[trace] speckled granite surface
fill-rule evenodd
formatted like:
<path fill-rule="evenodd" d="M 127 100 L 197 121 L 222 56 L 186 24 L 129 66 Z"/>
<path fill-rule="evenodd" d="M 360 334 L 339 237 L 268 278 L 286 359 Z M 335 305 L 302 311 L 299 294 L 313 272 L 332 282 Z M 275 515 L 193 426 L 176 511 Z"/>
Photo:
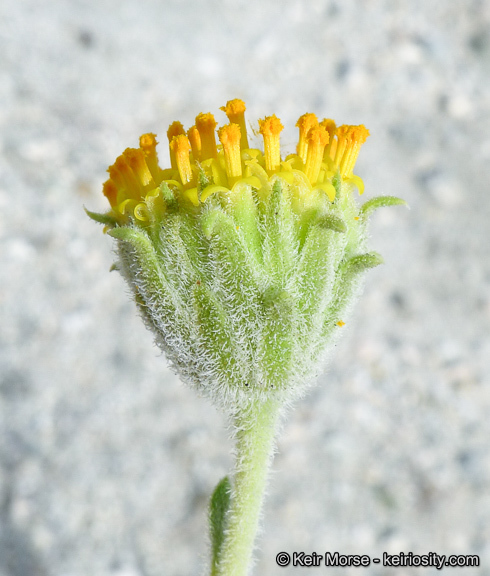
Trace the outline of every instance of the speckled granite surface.
<path fill-rule="evenodd" d="M 421 574 L 420 569 L 387 568 L 343 569 L 276 567 L 275 554 L 295 550 L 381 555 L 383 551 L 481 555 L 481 567 L 458 569 L 458 574 L 490 574 L 490 262 L 489 138 L 490 3 L 476 0 L 439 1 L 325 0 L 271 2 L 247 1 L 63 1 L 3 0 L 0 13 L 0 576 L 143 576 L 200 574 L 204 563 L 207 498 L 232 463 L 222 416 L 187 389 L 169 372 L 136 314 L 120 276 L 109 273 L 112 241 L 82 213 L 82 204 L 99 211 L 106 207 L 99 191 L 108 165 L 145 130 L 163 135 L 174 118 L 188 125 L 199 111 L 215 111 L 233 96 L 247 101 L 249 120 L 275 112 L 286 126 L 283 149 L 294 149 L 296 117 L 308 110 L 350 124 L 366 123 L 372 135 L 362 152 L 357 171 L 366 181 L 367 196 L 392 193 L 406 198 L 412 209 L 381 210 L 372 221 L 372 247 L 383 254 L 387 265 L 370 272 L 364 296 L 331 364 L 315 389 L 295 407 L 279 439 L 255 575 L 314 573 L 388 575 Z"/>

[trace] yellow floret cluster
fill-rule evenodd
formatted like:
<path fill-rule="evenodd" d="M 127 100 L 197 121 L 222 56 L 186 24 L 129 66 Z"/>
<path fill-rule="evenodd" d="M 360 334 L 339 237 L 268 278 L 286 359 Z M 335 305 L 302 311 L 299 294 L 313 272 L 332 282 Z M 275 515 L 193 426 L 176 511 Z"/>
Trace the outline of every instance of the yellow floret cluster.
<path fill-rule="evenodd" d="M 337 175 L 358 187 L 363 193 L 363 181 L 352 173 L 361 146 L 370 132 L 363 126 L 337 125 L 331 118 L 319 121 L 314 113 L 303 114 L 297 121 L 299 136 L 296 153 L 282 158 L 280 147 L 280 134 L 284 127 L 275 114 L 259 121 L 259 133 L 263 136 L 264 151 L 249 147 L 245 116 L 246 107 L 242 100 L 230 100 L 222 109 L 230 122 L 216 130 L 217 122 L 211 113 L 200 113 L 195 120 L 195 125 L 186 131 L 181 123 L 177 121 L 171 124 L 167 132 L 171 167 L 163 170 L 159 165 L 156 149 L 157 143 L 156 136 L 150 133 L 140 136 L 140 148 L 127 148 L 108 169 L 110 177 L 104 184 L 103 191 L 110 203 L 112 216 L 122 225 L 131 218 L 143 223 L 149 219 L 148 206 L 159 194 L 162 183 L 175 190 L 179 201 L 197 207 L 214 193 L 233 191 L 237 185 L 248 185 L 260 192 L 261 188 L 267 188 L 271 176 L 279 177 L 291 184 L 301 184 L 302 188 L 314 192 L 322 190 L 333 203 L 337 191 L 331 181 Z"/>

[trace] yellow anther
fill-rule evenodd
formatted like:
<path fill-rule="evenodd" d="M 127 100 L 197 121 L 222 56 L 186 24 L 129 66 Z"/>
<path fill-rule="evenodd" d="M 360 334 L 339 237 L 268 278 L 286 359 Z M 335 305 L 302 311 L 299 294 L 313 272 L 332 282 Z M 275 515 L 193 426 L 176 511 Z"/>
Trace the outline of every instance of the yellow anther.
<path fill-rule="evenodd" d="M 312 113 L 306 113 L 299 118 L 295 126 L 299 128 L 299 139 L 297 147 L 297 155 L 300 157 L 304 164 L 306 164 L 308 147 L 308 135 L 311 129 L 318 127 L 318 120 L 316 115 Z"/>
<path fill-rule="evenodd" d="M 278 169 L 281 161 L 280 150 L 280 140 L 279 136 L 284 127 L 279 119 L 274 115 L 273 115 L 259 121 L 259 133 L 262 134 L 264 141 L 264 153 L 266 168 L 267 172 L 273 172 Z"/>
<path fill-rule="evenodd" d="M 195 123 L 200 135 L 201 141 L 201 160 L 205 160 L 209 158 L 217 158 L 217 151 L 215 135 L 215 128 L 217 124 L 212 113 L 201 113 L 195 118 Z"/>
<path fill-rule="evenodd" d="M 242 149 L 248 149 L 249 145 L 248 140 L 244 114 L 246 109 L 245 103 L 239 99 L 235 99 L 227 102 L 226 106 L 219 108 L 224 111 L 228 118 L 230 122 L 234 124 L 238 124 L 240 128 L 241 138 L 240 144 Z"/>
<path fill-rule="evenodd" d="M 201 157 L 201 138 L 198 130 L 195 125 L 188 130 L 187 135 L 189 139 L 191 145 L 194 161 L 200 161 Z"/>
<path fill-rule="evenodd" d="M 307 144 L 307 156 L 305 170 L 306 175 L 312 185 L 316 184 L 320 171 L 325 147 L 329 141 L 329 134 L 323 126 L 319 126 L 310 129 Z"/>
<path fill-rule="evenodd" d="M 330 154 L 331 147 L 334 142 L 334 137 L 336 134 L 337 128 L 336 124 L 334 120 L 325 118 L 319 125 L 322 126 L 326 129 L 329 135 L 329 142 L 325 150 L 325 154 Z"/>
<path fill-rule="evenodd" d="M 114 208 L 117 204 L 118 188 L 115 183 L 112 179 L 108 179 L 103 185 L 103 193 L 109 201 L 112 208 Z"/>
<path fill-rule="evenodd" d="M 191 148 L 189 140 L 185 134 L 181 134 L 174 136 L 170 144 L 170 150 L 174 155 L 181 180 L 184 186 L 192 180 L 193 176 L 191 168 L 190 159 L 189 155 Z"/>
<path fill-rule="evenodd" d="M 241 134 L 240 127 L 236 123 L 232 123 L 222 127 L 218 130 L 218 136 L 223 148 L 226 170 L 230 186 L 234 184 L 242 175 L 242 169 L 240 148 Z"/>
<path fill-rule="evenodd" d="M 340 166 L 340 170 L 342 177 L 347 177 L 351 175 L 356 161 L 361 147 L 369 135 L 369 131 L 364 125 L 350 126 L 349 139 L 346 151 L 344 153 Z"/>
<path fill-rule="evenodd" d="M 141 149 L 128 148 L 123 153 L 125 160 L 139 181 L 142 187 L 147 187 L 150 183 L 155 188 L 155 184 L 152 177 L 145 160 L 145 155 Z"/>
<path fill-rule="evenodd" d="M 172 169 L 177 169 L 176 159 L 174 154 L 170 145 L 174 137 L 184 134 L 185 136 L 185 131 L 183 125 L 178 121 L 174 121 L 169 127 L 167 131 L 167 135 L 169 143 L 169 149 L 171 165 Z"/>
<path fill-rule="evenodd" d="M 152 133 L 143 134 L 140 138 L 140 147 L 143 152 L 145 156 L 146 163 L 152 175 L 154 180 L 158 183 L 160 171 L 158 164 L 158 157 L 156 151 L 156 147 L 158 143 L 156 139 L 156 135 Z"/>
<path fill-rule="evenodd" d="M 345 322 L 344 322 L 340 320 L 335 324 L 340 327 L 341 327 L 345 326 Z"/>

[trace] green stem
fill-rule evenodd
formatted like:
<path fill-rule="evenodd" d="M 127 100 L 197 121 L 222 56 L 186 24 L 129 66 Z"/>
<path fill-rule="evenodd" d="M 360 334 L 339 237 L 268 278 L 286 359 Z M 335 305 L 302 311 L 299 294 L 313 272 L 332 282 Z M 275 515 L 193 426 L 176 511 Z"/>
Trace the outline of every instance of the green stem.
<path fill-rule="evenodd" d="M 236 466 L 233 480 L 230 506 L 226 519 L 226 527 L 216 572 L 217 576 L 246 576 L 249 572 L 260 515 L 268 473 L 273 455 L 275 438 L 281 404 L 270 400 L 259 404 L 255 404 L 245 413 L 240 414 L 235 418 L 236 431 Z"/>

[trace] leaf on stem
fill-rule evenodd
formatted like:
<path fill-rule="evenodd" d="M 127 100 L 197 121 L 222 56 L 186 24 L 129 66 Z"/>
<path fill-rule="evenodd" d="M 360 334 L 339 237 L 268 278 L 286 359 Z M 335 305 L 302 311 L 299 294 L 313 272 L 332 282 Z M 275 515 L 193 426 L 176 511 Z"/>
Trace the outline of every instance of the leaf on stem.
<path fill-rule="evenodd" d="M 230 506 L 231 488 L 230 482 L 227 475 L 217 485 L 211 497 L 209 508 L 209 517 L 211 548 L 211 576 L 215 576 L 217 573 L 219 558 L 224 538 L 224 534 L 226 526 L 226 514 Z"/>

